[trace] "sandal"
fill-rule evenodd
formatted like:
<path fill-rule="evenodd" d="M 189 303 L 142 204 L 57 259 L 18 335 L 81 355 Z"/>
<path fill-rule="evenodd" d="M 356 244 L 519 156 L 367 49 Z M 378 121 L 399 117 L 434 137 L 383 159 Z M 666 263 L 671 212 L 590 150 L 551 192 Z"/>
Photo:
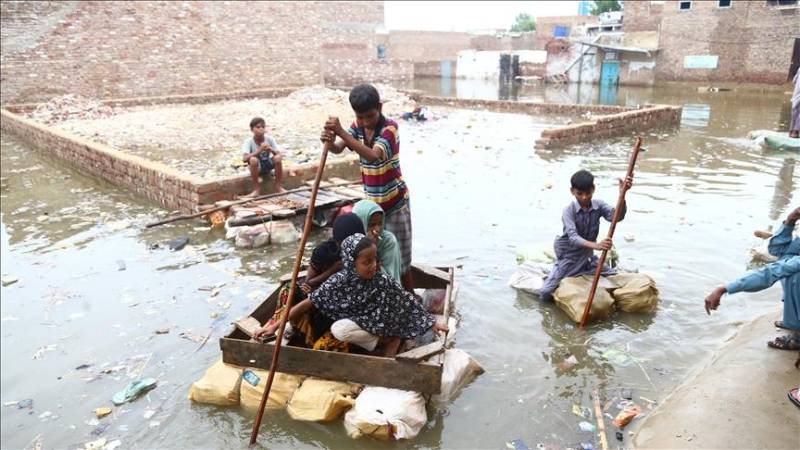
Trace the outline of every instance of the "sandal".
<path fill-rule="evenodd" d="M 132 382 L 121 391 L 115 394 L 112 398 L 113 403 L 118 406 L 134 400 L 141 395 L 156 387 L 157 381 L 152 378 L 146 378 Z"/>
<path fill-rule="evenodd" d="M 771 341 L 767 341 L 767 345 L 772 348 L 784 350 L 800 350 L 800 337 L 795 334 L 786 335 L 778 337 Z"/>
<path fill-rule="evenodd" d="M 800 408 L 800 388 L 795 388 L 790 390 L 788 394 L 788 398 L 797 406 Z"/>

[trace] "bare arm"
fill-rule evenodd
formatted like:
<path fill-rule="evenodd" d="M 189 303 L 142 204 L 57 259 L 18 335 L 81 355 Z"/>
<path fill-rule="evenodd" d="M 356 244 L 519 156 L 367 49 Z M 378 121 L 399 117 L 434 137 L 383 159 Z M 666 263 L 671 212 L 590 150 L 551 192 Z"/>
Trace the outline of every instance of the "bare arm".
<path fill-rule="evenodd" d="M 332 275 L 342 269 L 342 264 L 339 260 L 328 269 L 319 274 L 316 273 L 315 269 L 312 275 L 312 267 L 309 268 L 308 273 L 308 277 L 306 282 L 314 288 L 319 286 L 325 281 Z"/>
<path fill-rule="evenodd" d="M 287 320 L 290 322 L 294 322 L 303 315 L 313 308 L 313 304 L 310 299 L 305 299 L 290 309 Z M 253 336 L 254 338 L 259 339 L 274 334 L 279 326 L 279 323 L 275 323 L 271 326 L 265 326 L 258 330 Z"/>
<path fill-rule="evenodd" d="M 323 134 L 334 147 L 328 147 L 328 150 L 336 153 L 341 152 L 339 145 L 342 150 L 345 146 L 358 154 L 363 158 L 371 162 L 386 158 L 381 147 L 377 145 L 371 148 L 367 146 L 353 136 L 341 126 L 339 119 L 336 117 L 329 117 L 325 125 L 325 131 L 329 132 Z M 342 140 L 333 141 L 336 135 Z"/>

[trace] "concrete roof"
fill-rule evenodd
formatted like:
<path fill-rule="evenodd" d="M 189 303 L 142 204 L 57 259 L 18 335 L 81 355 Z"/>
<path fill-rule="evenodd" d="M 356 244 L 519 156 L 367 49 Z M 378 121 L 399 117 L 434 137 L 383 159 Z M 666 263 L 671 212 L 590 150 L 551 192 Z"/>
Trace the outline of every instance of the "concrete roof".
<path fill-rule="evenodd" d="M 600 48 L 607 51 L 638 53 L 644 54 L 651 57 L 651 53 L 657 52 L 659 48 L 651 49 L 636 47 L 631 47 L 598 43 L 594 42 L 590 42 L 578 40 L 577 42 L 584 45 Z"/>

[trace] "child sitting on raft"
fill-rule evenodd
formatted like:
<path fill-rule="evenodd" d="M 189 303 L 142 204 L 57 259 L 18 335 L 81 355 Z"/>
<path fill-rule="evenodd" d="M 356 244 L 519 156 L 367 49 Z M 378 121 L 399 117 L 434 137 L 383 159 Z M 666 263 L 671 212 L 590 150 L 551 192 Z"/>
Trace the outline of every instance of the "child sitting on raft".
<path fill-rule="evenodd" d="M 374 242 L 362 234 L 354 234 L 343 241 L 341 252 L 343 268 L 310 294 L 309 298 L 299 303 L 290 310 L 288 320 L 295 322 L 311 309 L 316 309 L 333 321 L 331 331 L 336 340 L 354 344 L 372 353 L 382 344 L 380 354 L 394 357 L 403 339 L 410 339 L 423 335 L 429 330 L 446 332 L 448 327 L 437 323 L 434 317 L 408 292 L 395 280 L 378 270 L 377 248 Z M 254 337 L 258 339 L 275 333 L 278 324 L 271 324 L 258 331 Z"/>
<path fill-rule="evenodd" d="M 401 282 L 401 257 L 400 248 L 396 238 L 392 233 L 384 228 L 384 211 L 378 204 L 367 199 L 356 202 L 352 211 L 360 220 L 366 235 L 377 245 L 377 255 L 380 270 L 399 282 Z"/>

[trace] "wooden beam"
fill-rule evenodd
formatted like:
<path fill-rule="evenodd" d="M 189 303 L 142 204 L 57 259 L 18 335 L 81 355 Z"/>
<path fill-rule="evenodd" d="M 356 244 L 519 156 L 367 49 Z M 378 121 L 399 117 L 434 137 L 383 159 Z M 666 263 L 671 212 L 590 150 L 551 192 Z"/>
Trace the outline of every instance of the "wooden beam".
<path fill-rule="evenodd" d="M 407 362 L 417 363 L 437 354 L 444 352 L 444 341 L 438 340 L 429 344 L 418 347 L 397 355 L 395 357 L 396 360 Z"/>
<path fill-rule="evenodd" d="M 281 349 L 278 366 L 281 372 L 318 377 L 331 380 L 352 382 L 376 386 L 415 391 L 427 394 L 438 394 L 441 388 L 442 365 L 425 361 L 414 365 L 389 358 L 316 350 L 287 346 Z M 253 367 L 269 370 L 274 343 L 261 343 L 225 338 L 221 338 L 220 345 L 223 355 L 223 362 L 245 367 Z"/>

